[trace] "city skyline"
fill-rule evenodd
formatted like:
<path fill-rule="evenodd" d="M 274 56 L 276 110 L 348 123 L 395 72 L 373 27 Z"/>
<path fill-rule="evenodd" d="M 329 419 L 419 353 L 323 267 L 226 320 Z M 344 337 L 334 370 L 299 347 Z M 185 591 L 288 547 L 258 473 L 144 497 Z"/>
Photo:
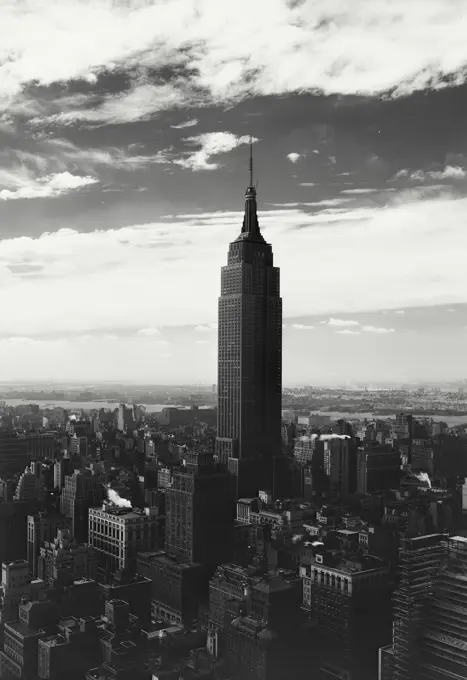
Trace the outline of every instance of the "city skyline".
<path fill-rule="evenodd" d="M 0 8 L 0 276 L 2 296 L 0 371 L 4 380 L 111 380 L 178 383 L 217 381 L 217 300 L 226 249 L 242 225 L 248 136 L 252 134 L 259 189 L 259 218 L 265 239 L 273 245 L 284 300 L 283 355 L 284 384 L 461 380 L 467 334 L 467 275 L 464 268 L 467 147 L 462 111 L 466 101 L 464 23 L 453 3 L 433 0 L 428 7 L 360 2 L 351 14 L 344 3 L 333 2 L 323 11 L 306 3 L 271 0 L 265 5 L 240 2 L 233 9 L 210 2 L 182 3 L 176 25 L 158 1 L 25 3 Z"/>

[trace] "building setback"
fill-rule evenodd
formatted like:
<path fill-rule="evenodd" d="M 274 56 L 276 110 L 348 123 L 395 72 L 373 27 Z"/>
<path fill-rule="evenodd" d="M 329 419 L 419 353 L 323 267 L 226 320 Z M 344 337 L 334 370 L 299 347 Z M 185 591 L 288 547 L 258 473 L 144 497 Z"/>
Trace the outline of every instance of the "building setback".
<path fill-rule="evenodd" d="M 256 189 L 253 184 L 251 149 L 250 145 L 250 179 L 245 198 L 245 212 L 241 234 L 230 244 L 227 265 L 221 269 L 221 295 L 219 299 L 218 350 L 218 419 L 216 451 L 220 461 L 228 466 L 236 481 L 236 497 L 255 495 L 265 481 L 266 469 L 272 477 L 272 459 L 281 454 L 282 333 L 282 301 L 280 297 L 279 269 L 274 267 L 272 248 L 264 239 L 259 228 L 257 213 Z M 258 467 L 262 472 L 262 478 L 258 480 Z"/>

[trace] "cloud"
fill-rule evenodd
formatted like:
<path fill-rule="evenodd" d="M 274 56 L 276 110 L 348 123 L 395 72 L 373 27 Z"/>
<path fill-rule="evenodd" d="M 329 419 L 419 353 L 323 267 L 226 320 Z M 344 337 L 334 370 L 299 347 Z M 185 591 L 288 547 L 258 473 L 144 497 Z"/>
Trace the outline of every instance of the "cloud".
<path fill-rule="evenodd" d="M 56 123 L 69 124 L 77 120 L 118 123 L 144 118 L 164 109 L 189 102 L 194 93 L 201 91 L 214 102 L 236 101 L 242 97 L 258 95 L 279 95 L 293 92 L 320 91 L 324 93 L 376 95 L 389 91 L 396 95 L 404 95 L 417 90 L 445 87 L 447 77 L 452 84 L 464 83 L 467 48 L 464 39 L 467 21 L 457 3 L 435 0 L 428 3 L 375 0 L 356 0 L 351 5 L 336 1 L 323 9 L 319 3 L 289 2 L 282 0 L 239 0 L 233 5 L 212 0 L 200 0 L 196 3 L 176 0 L 170 4 L 144 0 L 113 2 L 101 0 L 24 0 L 20 3 L 3 3 L 0 9 L 0 100 L 5 108 L 28 109 L 28 103 L 15 101 L 30 84 L 47 87 L 55 83 L 85 81 L 89 89 L 97 87 L 102 73 L 129 71 L 136 81 L 125 95 L 107 95 L 102 102 L 91 101 L 74 110 L 62 108 L 63 113 L 54 113 Z M 178 74 L 174 83 L 164 82 L 161 74 L 169 67 Z"/>
<path fill-rule="evenodd" d="M 168 83 L 157 85 L 143 83 L 132 86 L 130 90 L 114 95 L 107 95 L 99 101 L 94 95 L 81 99 L 83 106 L 73 106 L 73 100 L 64 101 L 58 98 L 53 104 L 54 108 L 58 108 L 59 112 L 35 116 L 28 121 L 34 126 L 71 126 L 77 123 L 88 124 L 95 126 L 107 124 L 123 124 L 150 119 L 155 114 L 181 106 L 187 103 L 186 96 L 182 88 L 177 87 L 175 83 Z"/>
<path fill-rule="evenodd" d="M 25 168 L 21 168 L 16 174 L 15 171 L 4 171 L 0 170 L 0 186 L 7 187 L 0 189 L 0 200 L 6 201 L 13 200 L 56 197 L 70 192 L 74 190 L 78 190 L 98 182 L 96 178 L 89 176 L 82 176 L 74 175 L 66 171 L 48 175 L 41 177 L 35 177 L 29 172 Z"/>
<path fill-rule="evenodd" d="M 160 330 L 156 327 L 150 327 L 146 328 L 143 328 L 138 331 L 138 335 L 146 337 L 150 337 L 159 336 L 160 334 Z"/>
<path fill-rule="evenodd" d="M 357 195 L 362 194 L 380 193 L 386 189 L 366 188 L 356 188 L 354 189 L 346 189 L 341 191 L 340 193 L 343 194 L 355 194 Z M 390 189 L 391 191 L 394 189 Z M 388 190 L 387 188 L 386 191 Z"/>
<path fill-rule="evenodd" d="M 331 198 L 329 199 L 324 199 L 319 201 L 311 202 L 304 204 L 311 207 L 333 207 L 337 206 L 346 205 L 354 199 L 348 198 Z M 299 186 L 305 186 L 304 184 Z"/>
<path fill-rule="evenodd" d="M 221 164 L 210 162 L 210 159 L 214 156 L 228 152 L 234 149 L 241 144 L 248 144 L 250 140 L 248 136 L 239 137 L 229 132 L 215 132 L 211 133 L 207 133 L 194 137 L 186 138 L 184 141 L 201 148 L 194 153 L 189 154 L 187 158 L 175 159 L 173 162 L 183 167 L 194 171 L 205 170 L 214 170 L 219 168 Z M 252 142 L 258 141 L 255 137 Z"/>
<path fill-rule="evenodd" d="M 297 163 L 301 156 L 301 154 L 294 152 L 290 152 L 292 153 L 287 154 L 287 158 L 293 163 Z"/>
<path fill-rule="evenodd" d="M 358 331 L 347 328 L 341 330 L 335 331 L 337 334 L 350 335 L 358 335 L 361 333 Z"/>
<path fill-rule="evenodd" d="M 358 321 L 349 319 L 331 318 L 327 321 L 323 321 L 320 323 L 335 327 L 348 327 L 359 326 L 360 324 Z"/>
<path fill-rule="evenodd" d="M 405 313 L 405 311 L 403 310 L 395 310 L 395 314 L 402 315 L 406 314 Z"/>
<path fill-rule="evenodd" d="M 291 325 L 292 328 L 296 330 L 312 330 L 314 329 L 314 325 L 310 325 L 300 324 L 295 323 Z"/>
<path fill-rule="evenodd" d="M 366 332 L 378 334 L 384 334 L 396 332 L 394 328 L 389 328 L 377 327 L 369 325 L 361 327 L 363 328 L 361 329 Z"/>
<path fill-rule="evenodd" d="M 424 171 L 420 170 L 412 171 L 405 169 L 400 170 L 395 176 L 394 179 L 408 178 L 410 180 L 422 182 L 428 180 L 432 181 L 433 180 L 437 181 L 444 180 L 464 180 L 467 176 L 467 171 L 459 166 L 454 166 L 446 165 L 443 170 L 433 171 Z"/>
<path fill-rule="evenodd" d="M 121 326 L 133 334 L 134 341 L 146 344 L 138 331 L 153 327 L 210 325 L 216 321 L 220 268 L 227 263 L 228 244 L 240 233 L 243 213 L 240 205 L 239 210 L 183 214 L 155 222 L 129 225 L 122 228 L 81 232 L 68 228 L 44 234 L 39 238 L 20 237 L 0 240 L 0 284 L 2 288 L 2 331 L 5 335 L 35 337 L 50 334 L 112 333 Z M 467 271 L 464 265 L 464 254 L 467 250 L 467 233 L 464 227 L 467 198 L 444 198 L 416 199 L 407 203 L 391 202 L 384 208 L 375 207 L 364 221 L 354 219 L 356 208 L 340 214 L 311 214 L 297 208 L 259 211 L 261 228 L 274 250 L 275 261 L 281 269 L 281 292 L 290 319 L 299 319 L 313 315 L 338 319 L 369 311 L 467 303 Z M 70 300 L 84 300 L 88 302 L 73 307 L 73 314 L 57 314 L 57 308 L 66 308 Z M 180 264 L 182 260 L 184 280 L 190 281 L 188 306 L 186 286 L 180 286 Z M 20 272 L 23 265 L 36 267 L 33 280 Z M 365 266 L 357 267 L 348 252 L 358 253 Z M 31 300 L 54 300 L 54 305 L 31 305 Z M 433 269 L 433 253 L 437 253 L 437 267 Z M 310 296 L 309 290 L 319 290 L 321 294 Z M 28 314 L 18 314 L 18 309 L 28 309 Z M 0 172 L 0 184 L 6 179 Z M 442 230 L 432 227 L 442 223 Z M 337 330 L 347 327 L 330 326 Z"/>
<path fill-rule="evenodd" d="M 44 164 L 55 164 L 61 166 L 69 166 L 70 163 L 77 167 L 91 172 L 100 166 L 105 166 L 117 169 L 131 171 L 146 167 L 152 164 L 170 163 L 169 148 L 153 154 L 146 155 L 140 154 L 131 154 L 129 150 L 112 146 L 103 148 L 79 147 L 65 139 L 49 139 L 38 145 L 44 155 L 39 155 L 32 158 L 25 157 L 24 153 L 18 151 L 14 152 L 20 160 L 37 162 Z"/>
<path fill-rule="evenodd" d="M 171 128 L 178 129 L 182 129 L 195 126 L 199 123 L 198 119 L 193 119 L 186 121 L 176 125 L 170 125 Z"/>

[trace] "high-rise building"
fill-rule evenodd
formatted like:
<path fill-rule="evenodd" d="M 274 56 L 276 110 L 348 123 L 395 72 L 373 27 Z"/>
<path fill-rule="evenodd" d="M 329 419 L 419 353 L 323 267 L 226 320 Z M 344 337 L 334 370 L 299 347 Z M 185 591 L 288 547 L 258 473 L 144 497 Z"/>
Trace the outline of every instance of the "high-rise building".
<path fill-rule="evenodd" d="M 394 680 L 415 680 L 418 676 L 420 657 L 420 645 L 433 594 L 434 583 L 445 554 L 444 537 L 442 533 L 403 539 L 399 559 L 399 585 L 394 593 L 393 602 L 393 616 Z"/>
<path fill-rule="evenodd" d="M 434 596 L 430 606 L 430 612 L 422 646 L 422 652 L 421 677 L 425 680 L 455 680 L 467 677 L 467 537 L 455 536 L 448 539 L 447 551 L 447 563 L 445 568 L 441 569 L 435 581 Z"/>
<path fill-rule="evenodd" d="M 166 527 L 165 546 L 167 551 L 191 562 L 214 565 L 227 561 L 232 550 L 234 509 L 231 494 L 230 478 L 227 472 L 219 469 L 213 462 L 213 453 L 203 451 L 187 453 L 185 470 L 174 473 L 172 486 L 166 490 Z"/>
<path fill-rule="evenodd" d="M 354 440 L 347 438 L 332 438 L 324 442 L 324 463 L 325 473 L 329 480 L 329 486 L 331 491 L 336 492 L 345 497 L 354 492 L 356 483 L 356 448 Z"/>
<path fill-rule="evenodd" d="M 349 680 L 365 680 L 375 677 L 377 668 L 377 653 L 380 646 L 390 640 L 390 611 L 388 605 L 389 568 L 383 561 L 371 556 L 359 556 L 351 552 L 340 554 L 336 551 L 328 551 L 318 545 L 312 563 L 306 558 L 300 568 L 300 574 L 303 580 L 303 609 L 308 611 L 313 624 L 314 638 L 319 648 L 321 679 L 342 678 Z"/>
<path fill-rule="evenodd" d="M 70 442 L 70 453 L 72 457 L 81 458 L 86 456 L 88 447 L 88 441 L 86 436 L 79 436 L 75 434 L 71 437 Z"/>
<path fill-rule="evenodd" d="M 61 495 L 61 513 L 65 515 L 71 519 L 71 530 L 73 538 L 78 542 L 86 542 L 88 533 L 88 516 L 89 508 L 97 506 L 101 503 L 105 494 L 101 477 L 90 470 L 79 471 L 75 470 L 73 474 L 65 477 L 65 483 Z"/>
<path fill-rule="evenodd" d="M 26 439 L 19 436 L 13 431 L 5 430 L 7 431 L 0 431 L 0 476 L 5 476 L 20 472 L 25 468 L 29 460 L 29 456 L 27 450 Z"/>
<path fill-rule="evenodd" d="M 357 448 L 357 492 L 361 494 L 370 494 L 397 488 L 399 484 L 400 470 L 400 454 L 389 446 L 372 443 L 373 444 Z"/>
<path fill-rule="evenodd" d="M 236 480 L 236 497 L 256 495 L 260 485 L 264 485 L 264 478 L 259 481 L 256 474 L 259 460 L 263 459 L 262 470 L 273 469 L 266 462 L 281 454 L 282 329 L 282 301 L 280 297 L 279 269 L 274 267 L 272 249 L 260 232 L 257 214 L 256 188 L 253 184 L 253 166 L 250 144 L 250 178 L 245 197 L 245 211 L 242 229 L 237 239 L 230 244 L 227 265 L 221 269 L 221 295 L 219 300 L 218 349 L 218 421 L 216 451 L 220 461 L 226 464 Z"/>
<path fill-rule="evenodd" d="M 53 432 L 33 432 L 25 435 L 27 451 L 30 456 L 34 459 L 49 459 L 53 458 L 55 450 L 55 437 Z"/>

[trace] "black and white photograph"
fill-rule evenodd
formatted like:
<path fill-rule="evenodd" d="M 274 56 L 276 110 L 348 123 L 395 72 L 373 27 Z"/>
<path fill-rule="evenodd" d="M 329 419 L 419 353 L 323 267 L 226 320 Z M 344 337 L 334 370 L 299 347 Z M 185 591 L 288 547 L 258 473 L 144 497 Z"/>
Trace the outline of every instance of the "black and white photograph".
<path fill-rule="evenodd" d="M 467 0 L 0 0 L 0 680 L 467 680 Z"/>

